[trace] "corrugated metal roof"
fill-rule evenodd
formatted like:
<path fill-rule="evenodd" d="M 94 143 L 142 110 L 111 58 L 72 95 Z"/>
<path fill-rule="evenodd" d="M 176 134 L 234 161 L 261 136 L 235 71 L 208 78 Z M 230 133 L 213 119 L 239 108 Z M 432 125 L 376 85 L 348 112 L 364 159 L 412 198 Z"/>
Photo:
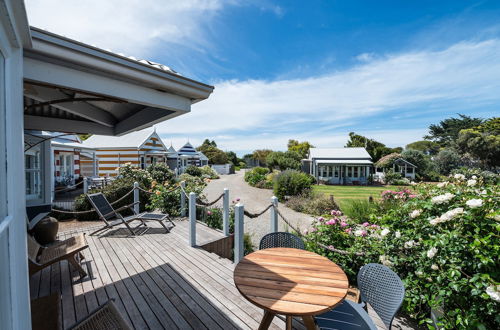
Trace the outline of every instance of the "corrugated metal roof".
<path fill-rule="evenodd" d="M 337 159 L 335 160 L 318 160 L 317 163 L 320 164 L 345 164 L 364 165 L 369 165 L 373 164 L 372 161 L 368 160 L 352 159 Z"/>
<path fill-rule="evenodd" d="M 310 148 L 310 155 L 309 159 L 317 158 L 330 159 L 365 159 L 372 160 L 365 148 L 359 147 L 348 147 L 344 148 Z"/>
<path fill-rule="evenodd" d="M 143 130 L 137 131 L 121 136 L 93 135 L 82 143 L 83 146 L 90 148 L 139 148 L 154 132 L 153 128 L 148 128 Z"/>

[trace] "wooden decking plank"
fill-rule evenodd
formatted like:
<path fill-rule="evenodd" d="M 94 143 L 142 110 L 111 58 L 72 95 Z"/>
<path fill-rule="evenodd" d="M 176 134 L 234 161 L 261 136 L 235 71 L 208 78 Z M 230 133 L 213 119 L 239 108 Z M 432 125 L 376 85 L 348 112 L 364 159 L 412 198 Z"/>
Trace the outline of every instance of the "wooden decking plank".
<path fill-rule="evenodd" d="M 147 288 L 143 283 L 138 276 L 131 276 L 127 271 L 130 267 L 128 259 L 121 259 L 111 245 L 117 244 L 119 239 L 105 238 L 100 241 L 106 249 L 109 256 L 122 280 L 133 299 L 149 328 L 156 329 L 164 328 L 161 323 L 160 319 L 166 323 L 170 323 L 175 329 L 175 326 L 169 318 L 161 318 L 158 314 L 156 298 L 150 296 L 149 290 L 145 291 Z M 130 239 L 134 239 L 132 236 Z"/>
<path fill-rule="evenodd" d="M 118 309 L 122 312 L 122 314 L 126 320 L 130 325 L 135 324 L 131 320 L 127 311 L 135 306 L 131 306 L 125 307 L 122 298 L 117 290 L 109 273 L 108 269 L 103 261 L 100 251 L 94 240 L 98 239 L 87 235 L 87 241 L 89 245 L 89 248 L 93 251 L 95 268 L 101 282 L 109 299 L 114 299 Z M 106 253 L 104 250 L 102 253 Z"/>
<path fill-rule="evenodd" d="M 63 329 L 65 329 L 76 323 L 76 314 L 73 295 L 72 284 L 72 277 L 69 269 L 70 265 L 66 262 L 60 262 L 61 272 L 61 301 L 62 323 Z"/>
<path fill-rule="evenodd" d="M 234 316 L 233 318 L 229 318 L 225 311 L 230 312 L 226 304 L 233 304 L 227 299 L 221 304 L 217 299 L 213 299 L 213 295 L 210 293 L 209 289 L 213 290 L 208 282 L 201 284 L 194 280 L 192 275 L 189 275 L 192 271 L 186 269 L 186 265 L 179 264 L 179 262 L 172 257 L 171 253 L 158 253 L 158 247 L 150 243 L 147 249 L 152 252 L 156 252 L 163 262 L 162 268 L 168 272 L 180 286 L 182 286 L 192 297 L 198 301 L 206 300 L 208 304 L 204 305 L 204 309 L 210 314 L 213 319 L 225 329 L 236 328 L 234 327 L 249 328 L 246 324 Z M 198 274 L 194 277 L 205 277 L 205 274 Z M 154 242 L 150 238 L 149 243 Z"/>
<path fill-rule="evenodd" d="M 85 294 L 81 280 L 79 280 L 79 275 L 72 266 L 68 264 L 69 273 L 71 281 L 73 281 L 73 294 L 76 316 L 76 320 L 79 321 L 88 315 L 89 312 L 86 305 L 85 298 L 84 294 Z M 64 262 L 68 261 L 61 261 Z"/>
<path fill-rule="evenodd" d="M 84 256 L 84 261 L 81 266 L 86 270 L 87 276 L 81 280 L 82 287 L 84 294 L 84 296 L 89 313 L 99 307 L 99 305 L 95 290 L 91 280 L 92 272 L 90 265 L 91 263 L 91 257 L 87 248 L 81 252 Z"/>
<path fill-rule="evenodd" d="M 166 251 L 162 254 L 170 259 L 177 267 L 183 269 L 191 279 L 199 283 L 201 287 L 204 287 L 215 300 L 225 305 L 239 321 L 252 328 L 258 327 L 258 322 L 244 310 L 239 307 L 238 302 L 243 303 L 241 295 L 220 284 L 217 273 L 214 273 L 212 269 L 201 264 L 202 260 L 195 258 L 187 258 L 186 254 L 192 250 L 192 248 L 185 249 L 180 253 L 174 249 L 165 250 L 165 245 L 162 247 L 154 237 L 150 241 L 157 245 L 157 249 Z M 206 280 L 207 277 L 211 277 L 211 281 Z M 256 313 L 253 309 L 250 311 Z M 168 256 L 166 252 L 170 252 Z M 197 263 L 193 263 L 194 259 Z M 235 321 L 234 317 L 232 320 Z"/>
<path fill-rule="evenodd" d="M 100 255 L 95 249 L 91 249 L 89 239 L 90 238 L 86 237 L 89 247 L 86 251 L 84 263 L 87 269 L 88 277 L 90 280 L 97 299 L 97 303 L 99 306 L 107 302 L 109 298 L 103 285 L 101 278 L 102 277 L 97 266 L 97 260 L 100 260 Z"/>
<path fill-rule="evenodd" d="M 53 264 L 50 268 L 51 268 L 51 279 L 50 286 L 51 286 L 50 290 L 50 294 L 56 294 L 60 295 L 61 293 L 61 262 L 58 262 Z M 57 316 L 61 319 L 59 324 L 62 324 L 63 319 L 62 318 L 62 313 L 61 313 Z"/>
<path fill-rule="evenodd" d="M 203 323 L 192 310 L 185 304 L 185 300 L 190 299 L 187 294 L 182 295 L 182 299 L 179 295 L 184 292 L 179 288 L 177 292 L 171 289 L 168 285 L 158 273 L 159 269 L 161 271 L 156 263 L 150 261 L 148 253 L 141 248 L 137 248 L 143 244 L 142 240 L 139 240 L 139 242 L 135 241 L 133 245 L 128 242 L 124 242 L 124 246 L 126 246 L 131 256 L 134 257 L 145 272 L 151 279 L 156 286 L 152 289 L 157 295 L 160 291 L 162 294 L 159 298 L 160 302 L 164 304 L 168 303 L 168 305 L 163 307 L 167 313 L 171 314 L 171 317 L 182 330 L 189 326 L 195 329 L 205 329 L 207 325 L 209 329 L 215 329 L 216 324 L 207 324 L 211 319 L 205 317 Z M 197 307 L 197 304 L 193 301 L 192 307 Z M 204 311 L 198 308 L 198 312 L 202 312 Z"/>
<path fill-rule="evenodd" d="M 155 271 L 157 271 L 159 275 L 179 297 L 186 305 L 187 309 L 185 317 L 188 318 L 192 311 L 195 315 L 210 329 L 216 329 L 221 327 L 211 318 L 217 313 L 217 311 L 206 298 L 202 295 L 194 288 L 168 264 L 167 264 L 157 256 L 156 251 L 150 251 L 149 249 L 142 246 L 135 246 L 138 250 L 150 263 L 155 265 Z"/>
<path fill-rule="evenodd" d="M 105 265 L 112 282 L 110 285 L 114 286 L 122 302 L 124 309 L 128 315 L 132 326 L 136 329 L 145 329 L 149 328 L 143 316 L 131 295 L 121 276 L 115 268 L 114 264 L 102 242 L 107 240 L 105 238 L 95 238 L 94 241 Z M 113 296 L 108 293 L 112 299 Z"/>
<path fill-rule="evenodd" d="M 138 264 L 137 260 L 130 255 L 130 248 L 126 249 L 127 253 L 125 253 L 123 248 L 129 238 L 117 238 L 121 244 L 115 244 L 114 250 L 115 254 L 124 262 L 123 264 L 129 275 L 136 284 L 139 290 L 150 307 L 155 314 L 162 326 L 168 329 L 176 327 L 182 329 L 189 325 L 187 323 L 181 316 L 174 321 L 171 316 L 172 309 L 175 310 L 175 308 L 166 297 L 161 295 L 161 291 L 155 283 L 154 283 L 146 272 L 149 269 L 144 269 Z M 142 237 L 138 237 L 134 239 L 134 244 L 138 244 Z"/>

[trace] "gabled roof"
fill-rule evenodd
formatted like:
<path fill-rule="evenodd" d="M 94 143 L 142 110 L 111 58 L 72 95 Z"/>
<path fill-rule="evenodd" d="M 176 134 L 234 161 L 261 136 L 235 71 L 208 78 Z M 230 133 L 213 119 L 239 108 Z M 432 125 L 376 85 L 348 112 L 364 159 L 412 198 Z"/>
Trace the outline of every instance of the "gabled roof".
<path fill-rule="evenodd" d="M 371 156 L 368 153 L 365 148 L 359 147 L 347 147 L 345 148 L 311 148 L 310 153 L 309 160 L 314 158 L 319 159 L 364 159 L 371 160 Z"/>
<path fill-rule="evenodd" d="M 406 164 L 416 168 L 417 166 L 402 158 L 397 158 L 399 159 L 394 160 L 394 163 L 401 162 L 406 163 Z"/>
<path fill-rule="evenodd" d="M 142 130 L 133 132 L 119 137 L 115 136 L 97 135 L 93 135 L 82 143 L 83 146 L 91 148 L 140 148 L 153 134 L 156 135 L 153 129 L 149 128 Z"/>
<path fill-rule="evenodd" d="M 178 154 L 191 155 L 198 155 L 198 151 L 188 142 L 176 152 L 178 152 Z"/>

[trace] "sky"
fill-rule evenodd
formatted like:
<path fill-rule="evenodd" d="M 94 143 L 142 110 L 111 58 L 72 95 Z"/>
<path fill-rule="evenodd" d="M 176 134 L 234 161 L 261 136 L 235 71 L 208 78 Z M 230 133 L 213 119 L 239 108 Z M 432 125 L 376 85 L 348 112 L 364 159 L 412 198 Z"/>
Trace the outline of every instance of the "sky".
<path fill-rule="evenodd" d="M 285 150 L 288 139 L 306 140 L 318 147 L 343 147 L 351 131 L 380 141 L 392 147 L 401 146 L 423 138 L 429 125 L 460 113 L 483 118 L 500 115 L 500 1 L 429 1 L 425 0 L 329 1 L 203 0 L 26 0 L 29 24 L 105 49 L 165 64 L 185 76 L 215 86 L 214 92 L 208 99 L 193 105 L 190 113 L 157 125 L 156 129 L 165 143 L 180 147 L 188 140 L 197 147 L 205 138 L 214 139 L 222 150 L 234 151 L 241 155 L 259 149 Z"/>

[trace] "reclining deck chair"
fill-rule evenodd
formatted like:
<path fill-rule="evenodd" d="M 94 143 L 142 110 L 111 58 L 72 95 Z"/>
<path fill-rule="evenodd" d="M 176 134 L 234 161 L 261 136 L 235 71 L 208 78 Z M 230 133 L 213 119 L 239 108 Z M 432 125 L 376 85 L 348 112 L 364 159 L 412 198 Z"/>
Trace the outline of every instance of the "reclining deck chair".
<path fill-rule="evenodd" d="M 75 236 L 47 247 L 42 246 L 30 235 L 28 235 L 28 248 L 29 272 L 30 276 L 42 269 L 62 260 L 66 260 L 80 273 L 80 278 L 84 278 L 87 274 L 80 264 L 76 259 L 77 257 L 81 260 L 85 258 L 80 252 L 88 247 L 84 234 Z"/>
<path fill-rule="evenodd" d="M 133 206 L 138 203 L 138 202 L 127 205 L 115 210 L 102 193 L 97 193 L 93 194 L 86 194 L 91 204 L 96 211 L 100 219 L 104 221 L 105 225 L 101 228 L 89 234 L 93 235 L 104 230 L 110 229 L 119 225 L 125 225 L 132 235 L 136 235 L 129 223 L 136 220 L 142 222 L 134 228 L 142 226 L 147 227 L 146 221 L 153 221 L 157 222 L 168 232 L 170 231 L 164 222 L 169 221 L 174 227 L 175 225 L 166 214 L 140 213 L 141 214 L 135 213 Z M 126 209 L 130 209 L 134 214 L 130 216 L 124 217 L 118 212 L 125 210 Z"/>

